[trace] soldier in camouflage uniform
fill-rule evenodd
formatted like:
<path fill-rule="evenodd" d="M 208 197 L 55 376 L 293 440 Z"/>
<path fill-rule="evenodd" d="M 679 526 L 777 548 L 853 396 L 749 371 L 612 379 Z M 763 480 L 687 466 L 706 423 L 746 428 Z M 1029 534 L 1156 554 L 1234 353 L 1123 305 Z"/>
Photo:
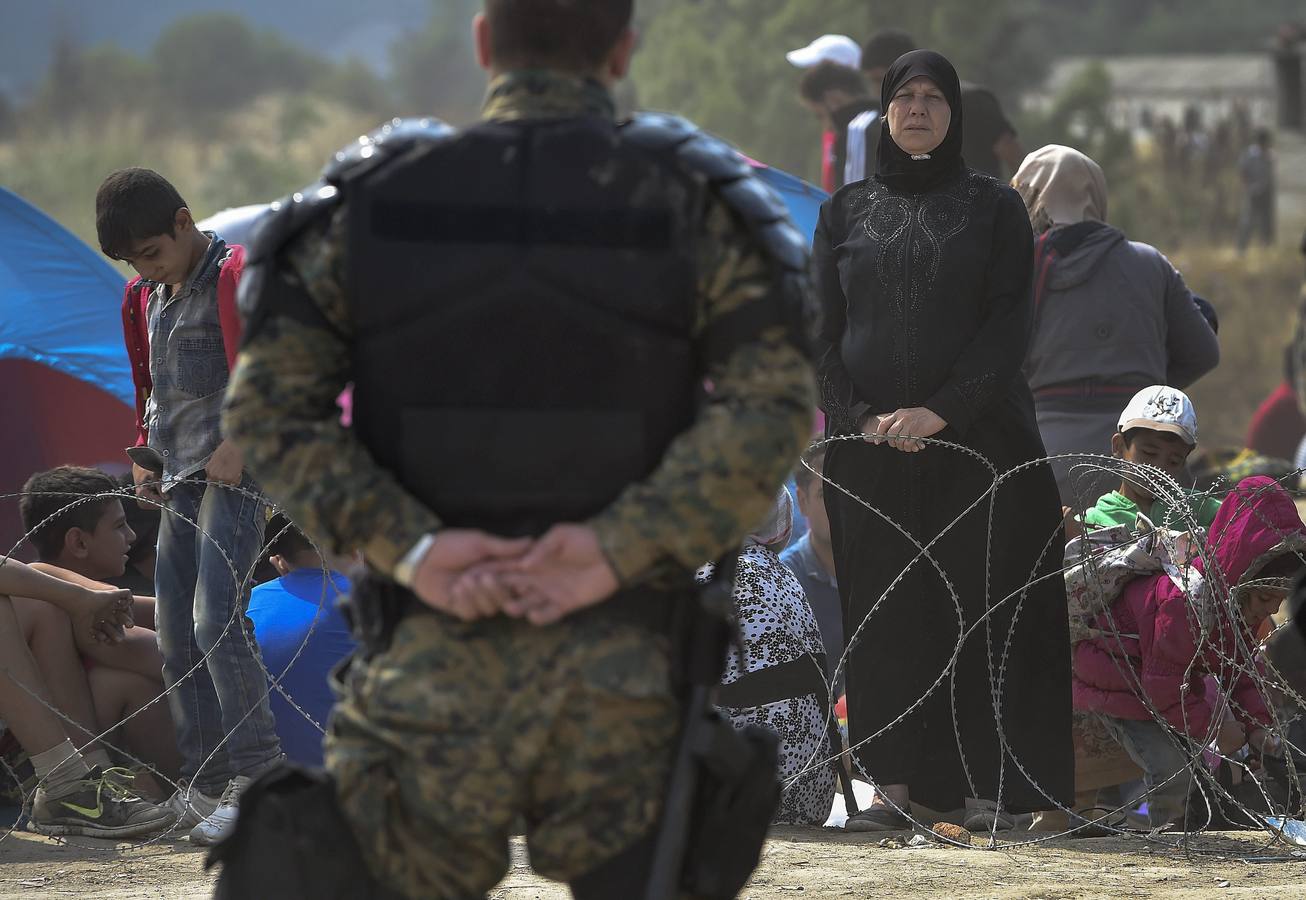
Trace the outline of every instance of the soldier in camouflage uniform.
<path fill-rule="evenodd" d="M 476 27 L 481 60 L 492 75 L 482 123 L 460 133 L 431 122 L 393 124 L 338 155 L 321 183 L 285 201 L 255 238 L 241 299 L 248 328 L 226 404 L 224 424 L 268 492 L 304 530 L 342 550 L 362 549 L 370 572 L 359 592 L 406 600 L 391 639 L 345 673 L 327 741 L 327 767 L 370 870 L 388 888 L 410 897 L 481 897 L 509 871 L 508 835 L 524 820 L 533 868 L 587 896 L 629 895 L 593 875 L 631 858 L 623 876 L 638 884 L 650 854 L 629 854 L 652 839 L 681 723 L 669 613 L 693 596 L 692 572 L 728 552 L 762 515 L 808 438 L 814 397 L 801 324 L 809 306 L 806 247 L 779 203 L 730 149 L 666 115 L 617 124 L 609 87 L 624 74 L 633 46 L 630 0 L 488 0 Z M 354 382 L 354 427 L 340 427 L 335 397 Z"/>

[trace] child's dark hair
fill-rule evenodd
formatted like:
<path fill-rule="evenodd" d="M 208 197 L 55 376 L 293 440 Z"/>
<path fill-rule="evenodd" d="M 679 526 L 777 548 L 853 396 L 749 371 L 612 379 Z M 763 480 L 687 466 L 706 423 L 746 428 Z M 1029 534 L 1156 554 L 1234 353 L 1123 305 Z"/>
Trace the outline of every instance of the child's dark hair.
<path fill-rule="evenodd" d="M 810 448 L 802 453 L 802 461 L 796 469 L 794 477 L 796 486 L 805 491 L 817 475 L 807 467 L 810 466 L 819 472 L 823 470 L 823 464 L 827 446 L 823 444 L 814 448 Z"/>
<path fill-rule="evenodd" d="M 47 561 L 57 558 L 63 546 L 67 533 L 74 528 L 93 531 L 110 503 L 117 498 L 107 497 L 95 501 L 77 502 L 85 498 L 119 492 L 119 486 L 113 478 L 98 469 L 64 466 L 32 475 L 24 486 L 19 508 L 24 528 L 41 559 Z"/>
<path fill-rule="evenodd" d="M 188 206 L 175 187 L 155 171 L 143 168 L 126 168 L 108 175 L 96 193 L 96 225 L 98 239 L 103 253 L 112 259 L 121 260 L 129 258 L 135 245 L 144 240 L 164 234 L 175 238 L 175 218 L 177 211 Z"/>
<path fill-rule="evenodd" d="M 281 513 L 277 513 L 269 519 L 265 528 L 264 539 L 268 556 L 280 556 L 289 560 L 302 553 L 309 552 L 316 552 L 308 538 Z"/>
<path fill-rule="evenodd" d="M 820 103 L 828 91 L 839 90 L 854 96 L 869 96 L 869 90 L 866 80 L 862 73 L 856 69 L 826 60 L 806 70 L 801 78 L 799 87 L 801 98 L 810 103 Z"/>
<path fill-rule="evenodd" d="M 919 46 L 911 35 L 899 29 L 889 28 L 875 32 L 862 47 L 861 68 L 865 70 L 890 67 L 902 55 L 916 50 Z"/>
<path fill-rule="evenodd" d="M 1136 427 L 1127 430 L 1121 433 L 1123 439 L 1126 447 L 1132 447 L 1133 442 L 1143 433 L 1147 432 L 1176 440 L 1182 442 L 1186 446 L 1191 446 L 1178 435 L 1171 432 L 1143 427 Z"/>

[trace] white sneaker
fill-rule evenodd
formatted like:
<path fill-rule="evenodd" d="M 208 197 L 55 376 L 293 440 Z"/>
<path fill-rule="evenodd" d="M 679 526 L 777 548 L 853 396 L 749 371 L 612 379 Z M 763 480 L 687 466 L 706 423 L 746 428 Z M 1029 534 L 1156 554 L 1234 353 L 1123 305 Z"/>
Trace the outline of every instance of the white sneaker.
<path fill-rule="evenodd" d="M 216 809 L 205 819 L 194 826 L 190 833 L 190 843 L 202 846 L 212 846 L 222 841 L 234 831 L 238 814 L 239 798 L 244 789 L 252 782 L 251 778 L 244 776 L 236 776 L 228 784 Z"/>
<path fill-rule="evenodd" d="M 218 808 L 221 798 L 216 796 L 208 796 L 182 778 L 178 783 L 178 788 L 164 805 L 176 816 L 175 830 L 180 831 L 188 831 L 212 814 Z"/>

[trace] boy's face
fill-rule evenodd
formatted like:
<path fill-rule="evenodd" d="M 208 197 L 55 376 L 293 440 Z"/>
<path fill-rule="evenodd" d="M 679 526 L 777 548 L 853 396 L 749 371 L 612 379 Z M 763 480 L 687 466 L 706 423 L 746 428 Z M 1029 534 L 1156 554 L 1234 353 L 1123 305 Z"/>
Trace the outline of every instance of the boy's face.
<path fill-rule="evenodd" d="M 808 521 L 808 526 L 814 540 L 822 544 L 829 544 L 831 540 L 831 528 L 824 502 L 824 481 L 819 477 L 811 475 L 806 485 L 797 487 L 797 499 L 800 512 Z M 819 474 L 823 467 L 823 459 L 818 458 L 813 466 Z"/>
<path fill-rule="evenodd" d="M 143 239 L 134 245 L 129 256 L 125 260 L 145 279 L 164 284 L 179 284 L 185 281 L 192 266 L 193 245 L 187 239 L 193 226 L 193 221 L 188 210 L 183 208 L 176 213 L 173 236 L 162 234 Z"/>
<path fill-rule="evenodd" d="M 136 536 L 129 526 L 121 501 L 114 499 L 106 502 L 104 510 L 94 529 L 90 532 L 74 528 L 66 542 L 64 561 L 75 567 L 75 571 L 89 578 L 102 580 L 120 577 L 125 571 L 130 547 Z"/>
<path fill-rule="evenodd" d="M 1118 433 L 1113 438 L 1112 447 L 1114 456 L 1133 463 L 1149 465 L 1159 469 L 1172 478 L 1178 480 L 1184 471 L 1187 459 L 1194 448 L 1177 435 L 1166 432 L 1148 430 L 1139 428 L 1132 432 L 1132 440 L 1127 443 L 1123 435 Z M 1135 484 L 1134 489 L 1141 493 L 1148 493 Z"/>

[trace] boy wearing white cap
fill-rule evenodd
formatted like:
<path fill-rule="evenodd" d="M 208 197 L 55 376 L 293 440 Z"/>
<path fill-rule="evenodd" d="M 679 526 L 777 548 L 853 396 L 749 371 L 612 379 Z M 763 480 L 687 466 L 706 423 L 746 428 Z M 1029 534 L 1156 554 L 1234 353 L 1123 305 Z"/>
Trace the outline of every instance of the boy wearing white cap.
<path fill-rule="evenodd" d="M 859 68 L 863 51 L 859 44 L 847 35 L 826 34 L 816 39 L 806 47 L 786 53 L 786 59 L 797 68 L 811 68 L 823 62 L 832 62 L 855 69 Z"/>
<path fill-rule="evenodd" d="M 860 67 L 862 52 L 860 45 L 848 35 L 826 34 L 814 40 L 808 46 L 786 53 L 786 60 L 798 69 L 811 70 L 823 64 L 831 64 L 849 69 L 851 74 Z M 833 123 L 826 120 L 822 135 L 821 167 L 821 188 L 830 194 L 844 182 L 839 168 L 837 149 L 840 137 Z"/>
<path fill-rule="evenodd" d="M 1187 459 L 1197 444 L 1197 424 L 1195 408 L 1187 394 L 1175 388 L 1159 385 L 1146 388 L 1135 395 L 1122 414 L 1117 431 L 1112 440 L 1112 455 L 1132 463 L 1154 466 L 1176 481 L 1182 477 Z M 1084 526 L 1091 529 L 1123 525 L 1133 528 L 1140 510 L 1157 524 L 1168 521 L 1172 527 L 1181 527 L 1178 515 L 1161 502 L 1140 482 L 1127 476 L 1119 489 L 1103 496 L 1082 518 Z M 1206 494 L 1189 491 L 1190 513 L 1199 525 L 1208 529 L 1220 507 L 1220 501 Z"/>

